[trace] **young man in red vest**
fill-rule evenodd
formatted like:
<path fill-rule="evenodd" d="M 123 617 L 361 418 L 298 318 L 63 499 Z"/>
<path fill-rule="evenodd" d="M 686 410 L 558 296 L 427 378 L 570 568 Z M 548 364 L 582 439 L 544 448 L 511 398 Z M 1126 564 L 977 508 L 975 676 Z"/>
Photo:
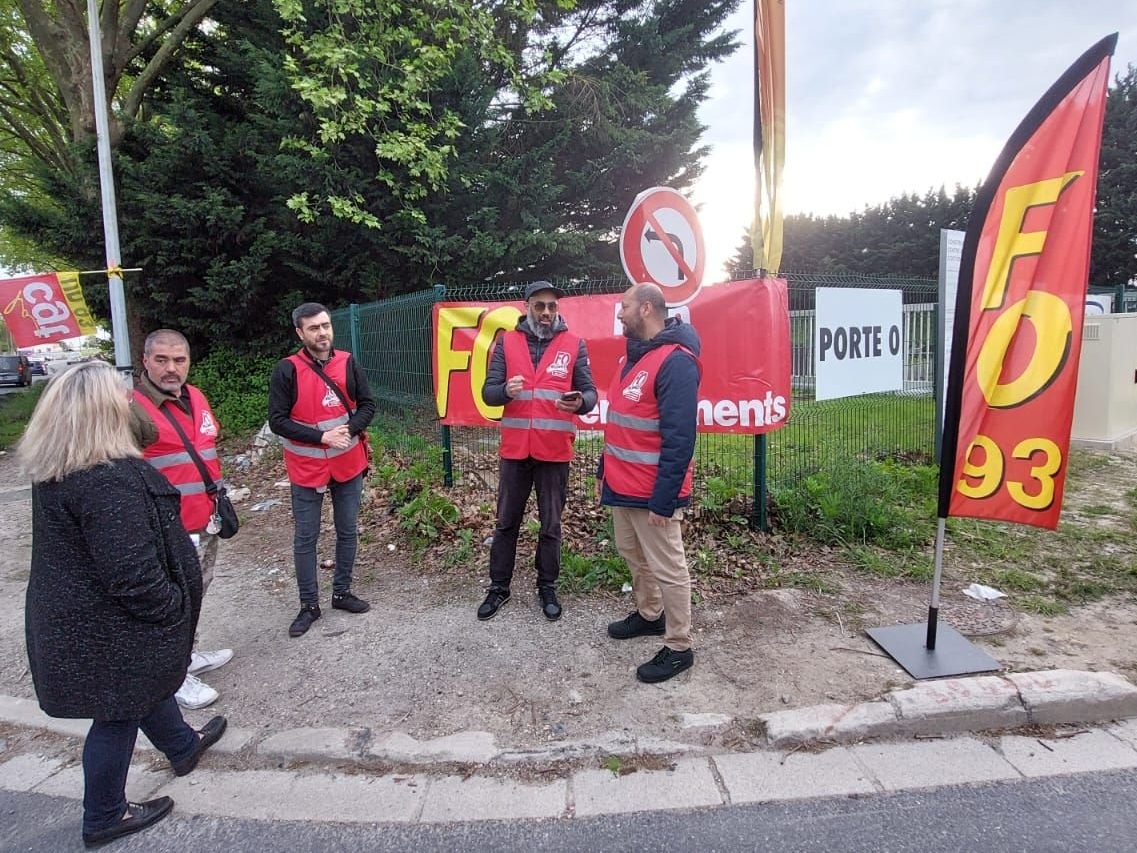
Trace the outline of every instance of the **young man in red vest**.
<path fill-rule="evenodd" d="M 627 353 L 609 389 L 604 451 L 601 462 L 601 504 L 612 507 L 616 546 L 631 569 L 636 610 L 608 627 L 608 635 L 616 639 L 663 634 L 665 644 L 650 661 L 637 668 L 637 678 L 649 684 L 666 680 L 693 666 L 691 623 L 691 587 L 682 538 L 681 520 L 690 498 L 700 376 L 700 339 L 693 327 L 669 316 L 661 289 L 653 284 L 638 284 L 624 292 L 618 316 L 626 339 Z"/>
<path fill-rule="evenodd" d="M 563 612 L 555 590 L 560 571 L 561 521 L 576 430 L 573 417 L 590 412 L 598 400 L 584 341 L 569 331 L 555 301 L 565 292 L 544 280 L 529 284 L 524 293 L 528 313 L 519 319 L 515 330 L 503 334 L 494 351 L 481 394 L 486 405 L 502 406 L 497 519 L 490 554 L 490 587 L 476 614 L 481 621 L 492 618 L 509 598 L 516 556 L 516 543 L 530 493 L 536 489 L 540 527 L 536 557 L 537 587 L 544 615 L 550 620 L 558 620 Z"/>
<path fill-rule="evenodd" d="M 365 432 L 377 409 L 364 373 L 350 353 L 333 349 L 333 328 L 327 308 L 317 303 L 304 303 L 292 313 L 295 330 L 302 343 L 301 351 L 278 362 L 269 383 L 269 422 L 271 430 L 283 439 L 284 457 L 290 483 L 294 528 L 294 559 L 301 609 L 289 627 L 289 637 L 301 637 L 321 615 L 316 564 L 316 551 L 325 492 L 331 494 L 336 537 L 332 607 L 355 614 L 368 612 L 370 605 L 350 592 L 358 543 L 358 519 L 364 479 L 369 463 Z"/>
<path fill-rule="evenodd" d="M 220 460 L 216 447 L 219 425 L 204 394 L 186 381 L 191 364 L 189 341 L 178 331 L 163 329 L 151 333 L 145 340 L 143 350 L 143 372 L 134 390 L 133 427 L 145 459 L 171 482 L 181 493 L 181 521 L 194 542 L 201 565 L 204 591 L 208 589 L 213 577 L 219 542 L 215 523 L 213 498 L 207 492 L 201 472 L 187 451 L 185 442 L 171 420 L 175 420 L 200 457 L 210 478 L 219 485 L 223 485 Z M 182 707 L 196 709 L 211 705 L 219 696 L 217 691 L 197 678 L 195 674 L 219 668 L 233 657 L 232 649 L 223 649 L 213 652 L 193 652 L 185 680 L 174 696 Z"/>

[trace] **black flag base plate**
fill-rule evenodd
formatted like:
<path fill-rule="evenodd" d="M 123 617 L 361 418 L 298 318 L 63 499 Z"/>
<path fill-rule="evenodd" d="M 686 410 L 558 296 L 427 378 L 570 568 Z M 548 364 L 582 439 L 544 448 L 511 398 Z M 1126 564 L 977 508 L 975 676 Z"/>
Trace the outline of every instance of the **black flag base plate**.
<path fill-rule="evenodd" d="M 976 673 L 999 671 L 1002 666 L 949 625 L 940 622 L 937 626 L 935 649 L 926 648 L 927 636 L 927 623 L 881 627 L 867 630 L 869 637 L 908 672 L 915 679 L 937 678 Z"/>

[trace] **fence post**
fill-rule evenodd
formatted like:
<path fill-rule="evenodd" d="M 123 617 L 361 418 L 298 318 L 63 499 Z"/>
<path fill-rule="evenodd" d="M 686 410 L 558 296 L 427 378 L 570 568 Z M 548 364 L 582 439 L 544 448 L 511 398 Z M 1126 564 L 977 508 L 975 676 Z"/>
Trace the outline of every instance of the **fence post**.
<path fill-rule="evenodd" d="M 440 437 L 443 454 L 442 462 L 443 466 L 443 484 L 448 488 L 454 486 L 454 479 L 451 428 L 447 425 L 440 425 Z M 445 298 L 446 290 L 445 284 L 433 284 L 434 300 L 437 304 Z"/>
<path fill-rule="evenodd" d="M 349 307 L 350 348 L 352 353 L 357 360 L 361 360 L 361 355 L 359 347 L 359 319 L 358 304 L 352 302 Z"/>
<path fill-rule="evenodd" d="M 751 528 L 763 532 L 768 532 L 767 489 L 767 435 L 763 433 L 754 435 L 754 453 L 753 462 L 754 484 L 753 507 L 751 519 Z"/>

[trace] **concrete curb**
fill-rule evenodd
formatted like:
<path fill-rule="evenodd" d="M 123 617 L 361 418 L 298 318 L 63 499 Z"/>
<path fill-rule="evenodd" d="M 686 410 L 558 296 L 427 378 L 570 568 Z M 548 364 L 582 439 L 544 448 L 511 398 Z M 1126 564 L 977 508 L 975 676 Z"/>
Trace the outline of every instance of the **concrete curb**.
<path fill-rule="evenodd" d="M 879 700 L 850 704 L 821 705 L 758 715 L 765 728 L 765 748 L 791 748 L 810 743 L 853 743 L 866 740 L 1012 729 L 1030 724 L 1081 724 L 1137 717 L 1137 688 L 1121 676 L 1111 673 L 1060 670 L 927 681 L 906 689 L 889 692 Z M 213 751 L 230 755 L 244 753 L 277 760 L 335 763 L 377 761 L 407 766 L 460 765 L 484 766 L 495 763 L 508 766 L 609 757 L 707 755 L 712 749 L 622 732 L 606 732 L 594 738 L 516 749 L 501 749 L 490 732 L 466 731 L 422 742 L 402 732 L 375 733 L 365 727 L 293 729 L 274 733 L 231 726 Z M 89 721 L 53 719 L 43 714 L 34 700 L 0 695 L 0 722 L 82 739 L 86 733 Z M 715 717 L 716 724 L 730 723 L 730 717 Z M 153 749 L 141 735 L 139 747 Z"/>
<path fill-rule="evenodd" d="M 999 676 L 983 676 L 923 682 L 911 688 L 889 692 L 881 700 L 847 705 L 822 705 L 758 716 L 766 727 L 767 745 L 778 748 L 820 741 L 847 743 L 872 738 L 920 735 L 938 735 L 1012 728 L 1033 724 L 1068 724 L 1089 723 L 1137 716 L 1137 688 L 1117 674 L 1068 670 L 1052 670 Z"/>
<path fill-rule="evenodd" d="M 417 741 L 400 732 L 376 738 L 368 728 L 312 728 L 271 733 L 232 726 L 210 753 L 266 760 L 259 769 L 240 769 L 240 761 L 206 760 L 190 776 L 178 778 L 151 754 L 138 757 L 126 782 L 133 798 L 172 795 L 180 813 L 223 818 L 324 823 L 421 825 L 501 819 L 563 819 L 610 814 L 872 794 L 952 785 L 1029 779 L 1108 769 L 1137 768 L 1137 719 L 1046 735 L 1005 733 L 979 738 L 967 734 L 913 740 L 912 735 L 1006 728 L 1026 723 L 1075 724 L 1137 715 L 1137 687 L 1111 673 L 1054 671 L 929 682 L 886 694 L 880 700 L 849 705 L 826 705 L 765 715 L 767 747 L 750 752 L 712 753 L 705 748 L 611 732 L 594 739 L 503 751 L 487 732 L 464 732 L 431 741 Z M 50 746 L 38 752 L 34 738 L 15 751 L 0 738 L 0 788 L 80 800 L 84 777 L 76 756 Z M 88 722 L 46 718 L 33 700 L 0 696 L 0 723 L 83 738 Z M 379 759 L 404 764 L 395 770 L 367 771 L 363 763 Z M 538 772 L 513 778 L 501 770 L 532 763 Z M 811 741 L 832 744 L 825 750 L 798 749 Z M 603 755 L 603 768 L 578 761 Z M 563 769 L 550 771 L 547 762 L 565 759 Z M 717 718 L 691 722 L 706 725 L 731 721 Z"/>
<path fill-rule="evenodd" d="M 1137 723 L 1129 721 L 1087 731 L 1061 733 L 1050 739 L 1031 735 L 1004 735 L 989 743 L 968 735 L 933 740 L 865 743 L 822 750 L 762 751 L 682 758 L 658 769 L 614 762 L 610 769 L 584 768 L 549 777 L 516 780 L 483 773 L 434 772 L 367 774 L 330 767 L 247 770 L 212 769 L 206 761 L 192 775 L 177 779 L 169 769 L 155 770 L 148 761 L 133 764 L 127 784 L 130 795 L 139 799 L 165 795 L 175 798 L 179 814 L 272 821 L 350 824 L 420 825 L 491 820 L 563 819 L 612 814 L 854 796 L 955 785 L 1022 780 L 1104 770 L 1137 769 Z M 79 800 L 83 790 L 82 768 L 74 761 L 25 751 L 12 757 L 0 754 L 0 788 Z"/>

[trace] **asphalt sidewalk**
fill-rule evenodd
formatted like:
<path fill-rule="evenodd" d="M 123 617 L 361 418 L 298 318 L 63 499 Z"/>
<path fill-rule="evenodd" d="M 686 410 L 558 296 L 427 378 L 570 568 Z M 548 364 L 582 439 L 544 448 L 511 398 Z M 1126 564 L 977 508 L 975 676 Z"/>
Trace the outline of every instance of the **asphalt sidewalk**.
<path fill-rule="evenodd" d="M 367 727 L 277 731 L 231 728 L 192 775 L 176 779 L 142 737 L 127 787 L 132 800 L 169 794 L 183 813 L 268 820 L 350 823 L 428 823 L 506 819 L 556 818 L 874 793 L 1137 767 L 1137 719 L 1137 687 L 1113 673 L 1054 670 L 931 681 L 853 705 L 821 705 L 758 715 L 764 730 L 764 748 L 749 752 L 725 752 L 623 733 L 526 749 L 499 749 L 488 732 L 464 732 L 424 742 L 396 732 L 376 738 Z M 36 737 L 0 740 L 0 788 L 79 799 L 84 785 L 77 755 L 88 722 L 47 718 L 32 700 L 0 695 L 0 723 L 22 734 L 49 732 L 56 736 L 38 747 Z M 684 722 L 691 726 L 727 726 L 730 717 L 703 713 Z"/>

